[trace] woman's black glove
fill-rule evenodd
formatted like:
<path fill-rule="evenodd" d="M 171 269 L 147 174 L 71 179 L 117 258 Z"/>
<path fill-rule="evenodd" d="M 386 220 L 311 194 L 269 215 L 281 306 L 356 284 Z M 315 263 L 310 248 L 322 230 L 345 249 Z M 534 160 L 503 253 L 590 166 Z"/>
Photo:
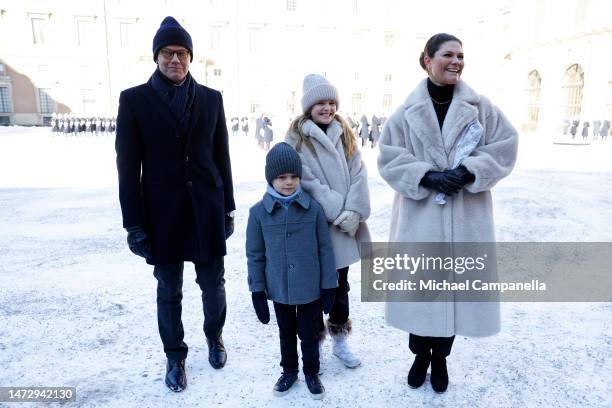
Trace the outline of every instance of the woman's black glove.
<path fill-rule="evenodd" d="M 227 239 L 233 234 L 234 230 L 234 219 L 231 215 L 227 214 L 225 214 L 225 238 Z"/>
<path fill-rule="evenodd" d="M 266 324 L 270 321 L 270 313 L 266 295 L 262 290 L 257 292 L 252 292 L 252 301 L 256 314 L 258 318 L 261 323 Z"/>
<path fill-rule="evenodd" d="M 447 172 L 429 171 L 422 177 L 420 184 L 428 188 L 436 190 L 449 196 L 457 193 L 463 186 L 459 177 L 446 171 Z"/>
<path fill-rule="evenodd" d="M 469 183 L 473 182 L 475 179 L 475 175 L 469 172 L 465 166 L 461 165 L 456 168 L 451 170 L 446 171 L 447 174 L 451 174 L 459 178 L 461 181 L 462 186 L 464 186 Z"/>
<path fill-rule="evenodd" d="M 323 310 L 325 314 L 329 314 L 333 306 L 335 300 L 335 296 L 336 288 L 331 288 L 329 289 L 321 289 L 321 297 L 323 305 Z"/>
<path fill-rule="evenodd" d="M 136 255 L 140 256 L 146 259 L 151 257 L 151 248 L 146 234 L 143 227 L 141 225 L 125 228 L 128 233 L 127 238 L 127 242 L 131 251 Z"/>

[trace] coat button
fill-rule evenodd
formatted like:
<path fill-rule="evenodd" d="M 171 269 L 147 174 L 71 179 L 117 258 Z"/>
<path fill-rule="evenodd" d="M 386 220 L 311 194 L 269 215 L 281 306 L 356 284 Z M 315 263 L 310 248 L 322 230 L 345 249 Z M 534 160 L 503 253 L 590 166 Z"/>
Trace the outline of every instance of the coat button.
<path fill-rule="evenodd" d="M 187 181 L 187 185 L 190 189 L 191 188 L 193 184 L 192 181 Z"/>
<path fill-rule="evenodd" d="M 292 236 L 291 235 L 291 233 L 289 232 L 285 235 L 288 237 Z"/>
<path fill-rule="evenodd" d="M 189 156 L 185 156 L 185 162 L 189 162 Z"/>

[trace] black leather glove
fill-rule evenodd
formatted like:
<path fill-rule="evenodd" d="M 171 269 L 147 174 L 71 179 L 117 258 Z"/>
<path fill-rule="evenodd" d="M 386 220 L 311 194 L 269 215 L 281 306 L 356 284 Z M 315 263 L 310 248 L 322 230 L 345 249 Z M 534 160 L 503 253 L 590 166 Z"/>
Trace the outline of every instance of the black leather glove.
<path fill-rule="evenodd" d="M 128 233 L 127 238 L 127 242 L 131 251 L 136 255 L 140 256 L 146 259 L 151 257 L 151 248 L 146 234 L 143 227 L 141 225 L 125 228 Z"/>
<path fill-rule="evenodd" d="M 331 288 L 329 289 L 321 289 L 321 297 L 323 305 L 323 310 L 325 314 L 329 314 L 333 306 L 335 300 L 335 296 L 336 288 Z"/>
<path fill-rule="evenodd" d="M 252 292 L 252 301 L 257 317 L 261 323 L 266 324 L 270 321 L 270 313 L 266 295 L 262 290 L 257 292 Z"/>
<path fill-rule="evenodd" d="M 464 186 L 469 183 L 473 182 L 475 179 L 475 175 L 469 172 L 465 166 L 461 165 L 456 168 L 451 170 L 446 171 L 447 174 L 451 174 L 459 178 L 461 181 L 462 186 Z"/>
<path fill-rule="evenodd" d="M 447 172 L 429 171 L 422 177 L 420 184 L 428 188 L 436 190 L 449 196 L 457 193 L 462 188 L 461 179 L 455 175 Z"/>
<path fill-rule="evenodd" d="M 234 230 L 234 218 L 227 214 L 225 214 L 225 238 L 227 239 L 233 234 Z"/>

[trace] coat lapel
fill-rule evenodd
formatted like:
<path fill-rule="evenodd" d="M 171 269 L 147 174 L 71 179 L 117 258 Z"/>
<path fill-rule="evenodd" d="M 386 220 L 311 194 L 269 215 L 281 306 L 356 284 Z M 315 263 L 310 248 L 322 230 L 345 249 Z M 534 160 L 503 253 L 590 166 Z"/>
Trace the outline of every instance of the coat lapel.
<path fill-rule="evenodd" d="M 160 98 L 152 87 L 148 82 L 145 88 L 148 94 L 148 98 L 152 103 L 155 108 L 163 119 L 160 121 L 167 124 L 174 130 L 176 130 L 176 121 L 173 117 L 169 109 L 166 105 Z"/>
<path fill-rule="evenodd" d="M 330 124 L 326 134 L 311 120 L 309 120 L 304 123 L 303 128 L 304 133 L 309 137 L 318 141 L 325 149 L 333 154 L 337 154 L 336 145 L 341 133 L 341 127 L 339 123 L 335 121 Z"/>
<path fill-rule="evenodd" d="M 476 106 L 479 100 L 479 96 L 461 81 L 456 85 L 452 103 L 445 118 L 442 130 L 442 136 L 444 143 L 444 149 L 449 155 L 449 160 L 451 160 L 451 152 L 458 138 L 462 133 L 466 126 L 478 117 L 478 110 Z"/>
<path fill-rule="evenodd" d="M 432 161 L 441 169 L 448 169 L 454 155 L 453 148 L 455 143 L 465 127 L 478 117 L 478 110 L 476 106 L 479 102 L 480 98 L 473 90 L 462 81 L 456 85 L 452 101 L 443 124 L 441 132 L 436 115 L 427 90 L 427 80 L 423 80 L 405 102 L 406 110 L 404 114 L 405 119 L 411 124 L 411 130 L 423 144 Z"/>
<path fill-rule="evenodd" d="M 404 116 L 407 122 L 411 125 L 410 129 L 423 144 L 425 149 L 432 160 L 440 169 L 444 169 L 448 167 L 448 161 L 436 115 L 427 90 L 426 80 L 423 80 L 417 87 L 408 97 L 405 103 L 406 109 Z"/>
<path fill-rule="evenodd" d="M 188 128 L 186 144 L 185 148 L 185 152 L 189 151 L 190 144 L 192 139 L 192 135 L 195 127 L 201 118 L 200 109 L 201 109 L 200 104 L 202 98 L 200 98 L 199 86 L 196 82 L 194 90 L 194 98 L 192 103 L 190 121 L 189 128 Z M 194 79 L 191 80 L 195 81 Z"/>
<path fill-rule="evenodd" d="M 343 156 L 344 150 L 341 139 L 342 129 L 341 124 L 334 120 L 328 127 L 325 134 L 311 119 L 304 123 L 302 130 L 307 136 L 315 141 L 314 145 L 316 152 L 315 158 L 319 162 L 319 166 L 327 184 L 334 190 L 346 194 L 350 186 L 350 173 L 346 161 Z M 337 173 L 332 169 L 338 169 Z"/>

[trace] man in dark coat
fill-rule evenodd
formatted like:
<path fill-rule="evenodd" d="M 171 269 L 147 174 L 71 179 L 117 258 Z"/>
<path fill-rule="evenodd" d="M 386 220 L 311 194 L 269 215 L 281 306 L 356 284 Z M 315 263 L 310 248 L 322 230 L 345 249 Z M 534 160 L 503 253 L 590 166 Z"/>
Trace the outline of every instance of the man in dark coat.
<path fill-rule="evenodd" d="M 197 282 L 201 289 L 204 315 L 204 330 L 209 350 L 209 362 L 215 368 L 223 367 L 227 359 L 221 335 L 226 315 L 223 256 L 227 254 L 225 241 L 233 231 L 233 212 L 235 208 L 226 123 L 221 93 L 196 83 L 189 72 L 189 65 L 193 58 L 192 40 L 187 31 L 171 16 L 163 20 L 153 40 L 153 57 L 158 66 L 147 83 L 125 90 L 120 95 L 116 134 L 117 167 L 119 178 L 119 194 L 124 226 L 128 232 L 128 243 L 132 252 L 145 258 L 148 264 L 154 265 L 154 275 L 157 280 L 157 310 L 159 331 L 167 358 L 166 385 L 173 391 L 182 391 L 186 386 L 185 364 L 188 348 L 183 341 L 184 334 L 181 318 L 181 304 L 184 260 L 195 263 Z"/>

